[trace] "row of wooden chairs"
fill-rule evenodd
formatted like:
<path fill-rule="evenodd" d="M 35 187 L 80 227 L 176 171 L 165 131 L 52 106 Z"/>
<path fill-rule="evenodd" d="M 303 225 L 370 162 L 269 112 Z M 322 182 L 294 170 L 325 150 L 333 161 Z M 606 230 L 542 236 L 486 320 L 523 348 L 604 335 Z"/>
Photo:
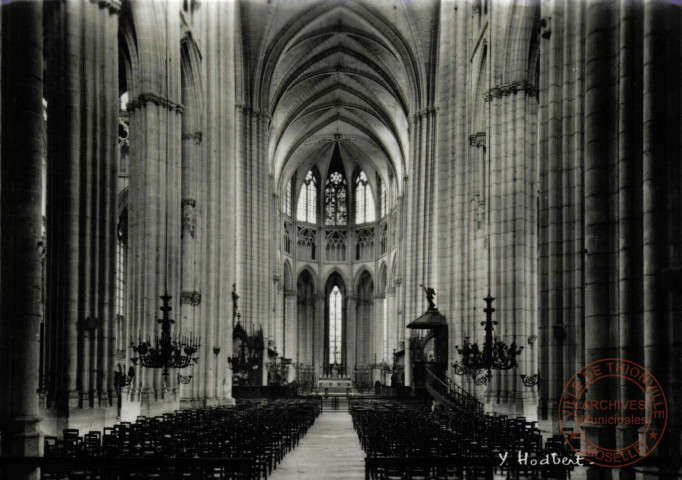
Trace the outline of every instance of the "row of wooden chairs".
<path fill-rule="evenodd" d="M 428 400 L 410 402 L 386 400 L 367 400 L 353 399 L 349 407 L 353 420 L 353 425 L 360 439 L 361 446 L 369 458 L 380 458 L 369 463 L 369 479 L 444 479 L 448 478 L 491 479 L 494 472 L 511 479 L 534 478 L 564 479 L 570 477 L 571 466 L 531 465 L 530 460 L 539 460 L 553 453 L 560 457 L 572 457 L 572 450 L 562 437 L 555 436 L 543 443 L 543 438 L 535 422 L 528 421 L 523 417 L 511 417 L 478 413 L 443 407 L 434 408 Z M 529 462 L 520 465 L 516 460 L 517 452 L 527 453 Z M 499 454 L 509 453 L 509 461 L 501 465 Z M 412 464 L 390 459 L 416 458 Z M 581 438 L 576 436 L 572 441 L 579 447 Z M 424 459 L 435 459 L 432 466 Z"/>
<path fill-rule="evenodd" d="M 267 477 L 288 452 L 297 446 L 320 412 L 320 404 L 318 400 L 296 399 L 283 399 L 269 402 L 253 402 L 238 404 L 236 408 L 216 408 L 193 410 L 181 410 L 155 417 L 138 417 L 136 422 L 124 422 L 105 428 L 103 432 L 92 431 L 82 435 L 75 429 L 64 429 L 62 438 L 45 437 L 45 456 L 51 458 L 101 458 L 102 464 L 110 465 L 109 458 L 186 459 L 249 459 L 252 466 L 248 472 L 233 472 L 237 478 L 261 479 Z M 159 476 L 160 467 L 150 468 L 151 473 L 139 473 L 144 477 L 130 477 L 131 471 L 120 477 L 103 477 L 101 471 L 111 474 L 111 468 L 94 468 L 77 472 L 60 469 L 57 464 L 55 468 L 43 470 L 43 478 L 53 480 L 80 478 L 96 479 L 105 478 L 171 478 L 169 473 Z M 173 467 L 173 478 L 232 478 L 227 463 L 219 468 L 203 468 L 199 462 L 195 466 Z"/>

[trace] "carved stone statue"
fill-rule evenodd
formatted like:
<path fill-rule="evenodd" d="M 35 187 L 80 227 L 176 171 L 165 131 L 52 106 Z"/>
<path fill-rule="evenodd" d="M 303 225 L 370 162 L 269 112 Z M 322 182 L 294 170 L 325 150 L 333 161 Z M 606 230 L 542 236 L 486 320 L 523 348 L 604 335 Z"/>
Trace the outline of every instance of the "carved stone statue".
<path fill-rule="evenodd" d="M 196 201 L 192 199 L 182 199 L 182 235 L 184 236 L 185 232 L 189 233 L 193 239 L 195 235 L 196 225 L 196 214 L 195 209 L 196 205 Z"/>
<path fill-rule="evenodd" d="M 434 289 L 430 287 L 426 287 L 422 284 L 420 284 L 420 287 L 424 290 L 428 304 L 428 310 L 436 310 L 436 307 L 434 302 L 434 298 L 436 294 Z"/>

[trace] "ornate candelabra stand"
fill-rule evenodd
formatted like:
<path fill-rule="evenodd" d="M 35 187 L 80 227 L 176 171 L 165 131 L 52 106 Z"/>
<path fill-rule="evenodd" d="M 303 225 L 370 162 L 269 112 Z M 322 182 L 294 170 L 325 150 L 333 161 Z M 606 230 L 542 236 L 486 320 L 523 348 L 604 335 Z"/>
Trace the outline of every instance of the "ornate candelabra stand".
<path fill-rule="evenodd" d="M 169 304 L 171 296 L 165 294 L 160 297 L 163 303 L 160 309 L 163 313 L 162 318 L 157 321 L 161 326 L 161 336 L 157 338 L 153 345 L 149 337 L 146 341 L 138 340 L 137 344 L 131 343 L 131 347 L 137 356 L 131 359 L 136 366 L 139 362 L 141 367 L 163 369 L 163 376 L 167 383 L 170 368 L 185 368 L 196 363 L 198 359 L 195 355 L 200 347 L 200 339 L 193 336 L 171 336 L 171 325 L 176 322 L 169 317 L 172 309 Z"/>
<path fill-rule="evenodd" d="M 517 357 L 525 347 L 517 347 L 515 338 L 510 345 L 506 345 L 503 341 L 493 335 L 494 327 L 498 323 L 492 319 L 492 314 L 495 310 L 492 306 L 494 298 L 489 295 L 485 298 L 486 306 L 485 310 L 486 320 L 480 324 L 485 327 L 485 340 L 482 350 L 477 343 L 471 344 L 467 336 L 462 346 L 456 346 L 458 352 L 461 356 L 461 360 L 453 364 L 454 372 L 459 375 L 467 375 L 473 378 L 476 385 L 482 385 L 492 378 L 492 370 L 508 370 L 518 366 Z M 485 370 L 485 375 L 479 375 Z"/>

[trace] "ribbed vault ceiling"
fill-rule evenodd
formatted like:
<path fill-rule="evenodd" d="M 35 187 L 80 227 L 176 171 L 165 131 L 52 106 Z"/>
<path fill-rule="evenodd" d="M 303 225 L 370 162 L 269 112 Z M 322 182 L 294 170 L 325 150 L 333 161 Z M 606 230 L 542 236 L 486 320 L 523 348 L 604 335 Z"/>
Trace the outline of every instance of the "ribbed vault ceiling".
<path fill-rule="evenodd" d="M 424 86 L 420 80 L 423 76 L 417 39 L 412 38 L 411 17 L 402 2 L 382 2 L 384 10 L 371 8 L 370 4 L 350 1 L 319 2 L 295 2 L 296 7 L 281 5 L 271 13 L 266 38 L 261 44 L 259 60 L 255 73 L 254 100 L 261 109 L 271 115 L 269 153 L 273 173 L 278 181 L 286 181 L 296 169 L 306 169 L 315 163 L 328 161 L 335 143 L 339 144 L 345 162 L 377 170 L 386 181 L 391 173 L 398 181 L 398 189 L 409 161 L 408 115 L 422 107 Z"/>

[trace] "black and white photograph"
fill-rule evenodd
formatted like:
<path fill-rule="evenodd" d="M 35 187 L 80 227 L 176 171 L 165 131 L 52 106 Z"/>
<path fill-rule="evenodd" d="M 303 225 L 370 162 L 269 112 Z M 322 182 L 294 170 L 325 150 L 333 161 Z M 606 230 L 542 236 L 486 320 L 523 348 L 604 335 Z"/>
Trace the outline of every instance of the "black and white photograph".
<path fill-rule="evenodd" d="M 0 480 L 682 480 L 682 384 L 682 0 L 1 0 L 0 5 Z"/>

